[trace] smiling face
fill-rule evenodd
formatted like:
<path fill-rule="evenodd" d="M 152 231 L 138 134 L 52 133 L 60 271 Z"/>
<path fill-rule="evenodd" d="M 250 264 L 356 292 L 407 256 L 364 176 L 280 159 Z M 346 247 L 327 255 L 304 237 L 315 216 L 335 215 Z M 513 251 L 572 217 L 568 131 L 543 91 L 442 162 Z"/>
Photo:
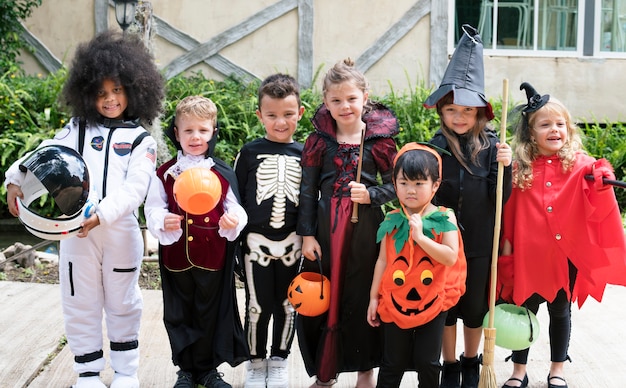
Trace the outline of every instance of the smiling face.
<path fill-rule="evenodd" d="M 208 143 L 211 139 L 215 130 L 215 126 L 213 120 L 202 119 L 191 115 L 183 115 L 185 114 L 176 116 L 176 125 L 174 129 L 175 133 L 176 139 L 181 145 L 182 150 L 185 155 L 205 155 L 209 147 Z"/>
<path fill-rule="evenodd" d="M 368 98 L 368 93 L 363 91 L 351 82 L 346 81 L 344 82 L 330 85 L 327 89 L 324 95 L 324 102 L 331 115 L 336 121 L 338 126 L 344 128 L 357 128 L 360 130 L 362 123 L 361 119 L 364 106 Z"/>
<path fill-rule="evenodd" d="M 105 79 L 102 83 L 101 88 L 98 90 L 96 98 L 96 109 L 103 117 L 110 119 L 124 119 L 124 112 L 128 105 L 127 95 L 123 86 L 118 82 L 111 79 Z"/>
<path fill-rule="evenodd" d="M 301 118 L 304 111 L 304 107 L 298 105 L 298 101 L 295 95 L 289 95 L 284 98 L 273 98 L 268 95 L 263 95 L 259 108 L 255 113 L 264 126 L 266 133 L 266 138 L 271 141 L 279 143 L 292 143 L 294 134 L 296 130 L 298 122 Z"/>
<path fill-rule="evenodd" d="M 446 104 L 441 108 L 442 120 L 444 125 L 458 135 L 462 135 L 467 133 L 475 127 L 477 120 L 478 112 L 478 108 L 453 104 Z"/>
<path fill-rule="evenodd" d="M 531 141 L 535 141 L 538 152 L 542 155 L 549 156 L 556 154 L 566 143 L 568 139 L 568 124 L 566 118 L 562 115 L 554 111 L 546 109 L 540 109 L 533 115 L 532 120 L 529 124 L 531 137 Z"/>

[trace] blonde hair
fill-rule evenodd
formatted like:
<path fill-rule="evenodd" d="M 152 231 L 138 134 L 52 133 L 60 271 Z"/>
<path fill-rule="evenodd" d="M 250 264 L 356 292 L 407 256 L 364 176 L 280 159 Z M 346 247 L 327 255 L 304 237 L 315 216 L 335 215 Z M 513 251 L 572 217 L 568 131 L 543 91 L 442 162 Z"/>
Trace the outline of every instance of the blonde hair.
<path fill-rule="evenodd" d="M 567 128 L 567 139 L 563 146 L 557 153 L 557 155 L 561 162 L 563 172 L 570 171 L 573 167 L 577 152 L 584 152 L 581 138 L 578 126 L 572 122 L 571 114 L 565 106 L 557 99 L 550 97 L 549 101 L 535 112 L 523 113 L 516 128 L 513 143 L 514 152 L 516 161 L 515 162 L 513 174 L 513 183 L 522 190 L 531 189 L 533 178 L 532 167 L 532 163 L 539 155 L 538 147 L 531 137 L 531 130 L 535 123 L 536 113 L 540 111 L 555 115 L 560 115 L 565 119 Z"/>
<path fill-rule="evenodd" d="M 186 97 L 178 103 L 175 114 L 178 120 L 178 117 L 188 116 L 203 120 L 211 120 L 215 126 L 216 122 L 217 116 L 217 109 L 213 101 L 205 97 L 196 95 Z"/>
<path fill-rule="evenodd" d="M 350 58 L 347 58 L 342 61 L 336 63 L 326 74 L 323 80 L 322 87 L 324 97 L 330 87 L 336 85 L 346 82 L 350 82 L 364 93 L 368 92 L 369 88 L 369 83 L 362 72 L 356 69 L 354 61 Z M 367 104 L 366 102 L 363 113 L 365 113 L 371 109 L 371 105 L 368 98 Z"/>
<path fill-rule="evenodd" d="M 489 148 L 490 144 L 485 128 L 490 128 L 489 121 L 485 107 L 477 107 L 477 114 L 475 126 L 468 132 L 468 144 L 470 155 L 470 162 L 475 165 L 480 166 L 478 156 L 481 151 Z M 450 92 L 440 99 L 436 105 L 437 112 L 440 118 L 440 125 L 443 133 L 453 154 L 462 166 L 471 173 L 471 170 L 468 165 L 468 161 L 462 151 L 460 145 L 458 138 L 454 131 L 447 127 L 444 122 L 442 110 L 445 105 L 453 104 L 454 98 L 453 92 Z"/>

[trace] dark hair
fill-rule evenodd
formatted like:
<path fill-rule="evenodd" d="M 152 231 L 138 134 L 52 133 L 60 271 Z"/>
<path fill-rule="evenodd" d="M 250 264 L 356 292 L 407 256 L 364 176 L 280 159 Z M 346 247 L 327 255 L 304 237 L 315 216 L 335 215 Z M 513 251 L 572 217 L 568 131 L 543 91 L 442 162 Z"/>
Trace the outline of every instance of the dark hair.
<path fill-rule="evenodd" d="M 274 99 L 283 99 L 290 95 L 295 95 L 299 107 L 301 105 L 301 101 L 298 82 L 297 82 L 294 77 L 284 74 L 278 73 L 269 76 L 263 80 L 259 88 L 258 95 L 258 107 L 261 108 L 261 99 L 266 95 Z"/>
<path fill-rule="evenodd" d="M 470 162 L 480 167 L 480 162 L 478 158 L 479 153 L 483 150 L 489 148 L 490 144 L 485 128 L 489 128 L 489 120 L 487 116 L 487 111 L 486 107 L 477 107 L 477 114 L 475 126 L 466 134 L 468 140 L 467 144 L 469 148 L 470 158 Z M 440 118 L 440 123 L 442 132 L 447 141 L 452 153 L 463 167 L 469 171 L 471 170 L 467 164 L 467 161 L 461 149 L 459 141 L 459 135 L 456 135 L 453 130 L 446 126 L 443 119 L 443 108 L 447 105 L 454 104 L 454 93 L 450 92 L 440 99 L 436 105 L 437 112 Z"/>
<path fill-rule="evenodd" d="M 414 149 L 404 152 L 398 159 L 395 164 L 393 172 L 393 176 L 394 182 L 397 178 L 401 170 L 404 178 L 410 180 L 425 180 L 430 177 L 433 182 L 437 182 L 440 178 L 439 173 L 439 163 L 437 157 L 428 151 Z"/>
<path fill-rule="evenodd" d="M 86 118 L 91 121 L 97 121 L 100 117 L 95 106 L 98 92 L 104 80 L 109 79 L 118 82 L 124 87 L 128 102 L 128 106 L 125 112 L 125 119 L 140 119 L 150 122 L 159 116 L 162 110 L 162 102 L 165 96 L 163 77 L 157 69 L 150 52 L 137 34 L 123 34 L 113 31 L 106 31 L 94 37 L 91 41 L 79 45 L 76 51 L 68 77 L 62 92 L 64 102 L 71 107 L 73 116 Z"/>

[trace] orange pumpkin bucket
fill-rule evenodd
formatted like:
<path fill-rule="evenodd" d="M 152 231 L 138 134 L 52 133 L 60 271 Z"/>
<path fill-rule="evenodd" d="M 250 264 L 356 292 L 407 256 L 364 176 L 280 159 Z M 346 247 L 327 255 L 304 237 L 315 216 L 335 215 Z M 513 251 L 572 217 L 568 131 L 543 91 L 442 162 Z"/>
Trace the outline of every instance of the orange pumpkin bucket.
<path fill-rule="evenodd" d="M 299 314 L 311 317 L 318 316 L 324 313 L 328 310 L 330 303 L 330 281 L 323 275 L 321 261 L 316 252 L 316 256 L 320 271 L 319 273 L 311 272 L 302 272 L 293 279 L 288 289 L 288 300 Z"/>
<path fill-rule="evenodd" d="M 214 209 L 219 201 L 222 193 L 222 188 L 220 180 L 214 172 L 207 168 L 199 167 L 195 167 L 186 170 L 177 177 L 173 186 L 173 193 L 176 201 L 181 208 L 188 213 L 195 215 L 205 214 Z"/>

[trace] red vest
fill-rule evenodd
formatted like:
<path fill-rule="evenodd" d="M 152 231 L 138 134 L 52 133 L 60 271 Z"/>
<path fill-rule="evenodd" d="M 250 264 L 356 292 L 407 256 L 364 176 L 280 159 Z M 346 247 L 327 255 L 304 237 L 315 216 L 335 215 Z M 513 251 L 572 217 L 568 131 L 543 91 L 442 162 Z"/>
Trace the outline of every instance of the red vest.
<path fill-rule="evenodd" d="M 166 268 L 171 271 L 181 271 L 196 267 L 209 270 L 221 270 L 224 266 L 227 240 L 218 234 L 218 222 L 224 211 L 224 202 L 230 183 L 215 169 L 211 169 L 219 177 L 222 187 L 222 193 L 221 198 L 216 207 L 209 212 L 201 215 L 194 215 L 187 213 L 179 207 L 174 198 L 173 191 L 174 178 L 169 175 L 165 178 L 163 175 L 171 165 L 175 163 L 175 159 L 164 164 L 157 170 L 157 174 L 163 183 L 168 199 L 168 210 L 172 213 L 184 215 L 183 226 L 183 233 L 180 239 L 172 245 L 161 245 L 161 259 Z"/>

